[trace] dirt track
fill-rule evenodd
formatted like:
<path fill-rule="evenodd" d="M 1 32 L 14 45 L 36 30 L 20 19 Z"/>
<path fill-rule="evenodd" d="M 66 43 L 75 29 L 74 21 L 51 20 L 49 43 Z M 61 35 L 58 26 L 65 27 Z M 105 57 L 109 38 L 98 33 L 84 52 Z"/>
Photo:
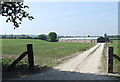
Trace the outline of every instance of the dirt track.
<path fill-rule="evenodd" d="M 54 68 L 59 69 L 66 71 L 73 71 L 77 72 L 90 73 L 99 73 L 98 67 L 99 69 L 102 54 L 102 51 L 104 47 L 104 44 L 98 44 L 89 50 L 79 55 L 72 59 L 71 59 L 68 61 Z M 97 49 L 96 51 L 94 50 Z"/>
<path fill-rule="evenodd" d="M 102 51 L 104 47 L 104 43 L 100 43 L 98 44 L 92 48 L 75 57 L 70 59 L 67 61 L 61 64 L 46 71 L 45 72 L 33 75 L 27 77 L 15 78 L 17 81 L 17 79 L 22 80 L 110 80 L 114 79 L 104 75 L 100 75 L 99 72 L 99 68 L 101 61 Z"/>

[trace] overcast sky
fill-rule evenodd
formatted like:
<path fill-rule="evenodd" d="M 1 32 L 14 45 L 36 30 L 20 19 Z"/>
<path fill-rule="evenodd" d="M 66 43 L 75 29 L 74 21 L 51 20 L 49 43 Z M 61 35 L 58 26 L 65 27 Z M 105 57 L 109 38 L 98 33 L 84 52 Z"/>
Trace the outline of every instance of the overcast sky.
<path fill-rule="evenodd" d="M 43 34 L 48 34 L 48 33 L 53 31 L 57 33 L 59 35 L 98 35 L 103 35 L 104 33 L 111 34 L 118 34 L 118 3 L 116 2 L 26 2 L 24 3 L 30 7 L 31 8 L 27 10 L 30 14 L 34 16 L 35 19 L 32 21 L 27 20 L 29 19 L 23 19 L 22 23 L 19 28 L 14 30 L 14 25 L 13 27 L 12 23 L 7 23 L 5 22 L 6 18 L 5 17 L 1 17 L 0 20 L 1 25 L 2 23 L 2 34 L 36 34 L 34 35 Z"/>

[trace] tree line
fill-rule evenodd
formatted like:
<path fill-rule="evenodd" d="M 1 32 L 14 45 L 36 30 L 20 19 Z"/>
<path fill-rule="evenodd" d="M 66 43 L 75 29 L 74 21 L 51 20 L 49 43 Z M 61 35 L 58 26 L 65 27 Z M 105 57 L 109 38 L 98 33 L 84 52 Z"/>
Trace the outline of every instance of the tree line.
<path fill-rule="evenodd" d="M 111 38 L 120 38 L 120 35 L 109 35 L 106 37 Z"/>
<path fill-rule="evenodd" d="M 58 41 L 57 36 L 58 35 L 54 32 L 50 32 L 48 35 L 44 34 L 41 34 L 37 36 L 37 35 L 33 37 L 34 36 L 26 35 L 12 35 L 14 34 L 8 35 L 1 35 L 1 39 L 38 39 L 47 41 L 54 42 Z"/>

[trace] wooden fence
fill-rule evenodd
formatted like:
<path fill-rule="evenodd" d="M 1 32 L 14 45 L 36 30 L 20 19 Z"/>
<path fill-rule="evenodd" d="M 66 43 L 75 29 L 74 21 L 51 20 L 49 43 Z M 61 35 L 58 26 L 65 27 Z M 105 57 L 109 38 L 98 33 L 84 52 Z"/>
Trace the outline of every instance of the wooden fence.
<path fill-rule="evenodd" d="M 119 61 L 120 61 L 120 57 L 119 57 L 115 54 L 113 53 L 114 49 L 113 47 L 109 47 L 107 48 L 108 54 L 107 61 L 109 62 L 107 63 L 108 65 L 107 69 L 108 68 L 107 72 L 108 70 L 108 73 L 113 73 L 113 57 Z"/>
<path fill-rule="evenodd" d="M 34 62 L 33 49 L 32 44 L 27 44 L 27 51 L 23 52 L 13 63 L 9 66 L 7 70 L 11 70 L 15 68 L 16 64 L 20 61 L 28 54 L 28 57 L 29 69 L 33 70 L 34 68 Z"/>

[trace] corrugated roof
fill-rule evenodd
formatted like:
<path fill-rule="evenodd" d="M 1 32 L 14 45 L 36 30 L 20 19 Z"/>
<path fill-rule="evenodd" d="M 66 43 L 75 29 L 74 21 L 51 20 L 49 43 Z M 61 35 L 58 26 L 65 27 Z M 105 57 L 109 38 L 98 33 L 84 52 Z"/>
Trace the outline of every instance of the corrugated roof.
<path fill-rule="evenodd" d="M 61 38 L 58 40 L 67 40 L 78 39 L 78 40 L 83 39 L 98 39 L 100 37 L 78 37 L 76 38 Z"/>

